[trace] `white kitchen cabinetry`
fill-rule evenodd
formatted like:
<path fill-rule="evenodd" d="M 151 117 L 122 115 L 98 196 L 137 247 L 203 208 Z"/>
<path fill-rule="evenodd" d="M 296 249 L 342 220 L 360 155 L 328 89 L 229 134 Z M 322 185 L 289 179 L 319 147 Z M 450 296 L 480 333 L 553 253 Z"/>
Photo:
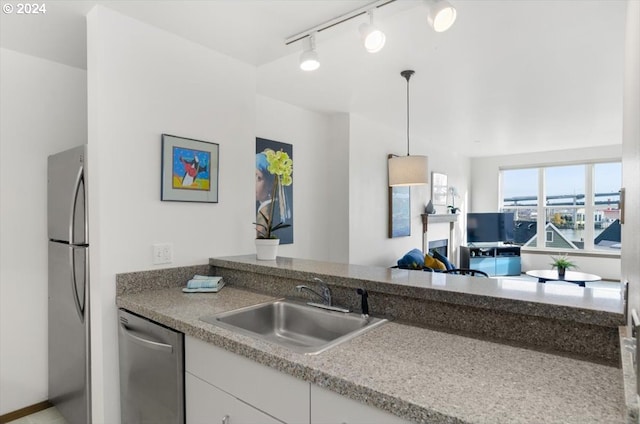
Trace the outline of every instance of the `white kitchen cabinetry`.
<path fill-rule="evenodd" d="M 399 417 L 382 410 L 364 404 L 337 394 L 336 393 L 312 384 L 311 387 L 311 424 L 409 424 L 409 421 L 404 420 Z"/>
<path fill-rule="evenodd" d="M 387 412 L 342 396 L 321 387 L 305 382 L 261 364 L 190 336 L 185 336 L 186 399 L 187 423 L 192 424 L 269 424 L 281 422 L 291 424 L 408 424 L 409 422 Z M 225 416 L 229 417 L 226 422 L 222 421 Z"/>
<path fill-rule="evenodd" d="M 310 387 L 308 383 L 283 373 L 190 336 L 185 336 L 185 370 L 189 373 L 263 412 L 284 422 L 292 424 L 309 423 Z M 200 407 L 203 400 L 195 402 L 187 400 L 187 415 L 196 414 L 195 410 Z M 236 422 L 230 421 L 229 424 L 243 423 L 236 420 Z M 187 390 L 186 395 L 191 396 Z"/>
<path fill-rule="evenodd" d="M 186 421 L 190 424 L 281 424 L 283 423 L 246 404 L 217 388 L 187 372 L 185 376 L 186 400 Z"/>

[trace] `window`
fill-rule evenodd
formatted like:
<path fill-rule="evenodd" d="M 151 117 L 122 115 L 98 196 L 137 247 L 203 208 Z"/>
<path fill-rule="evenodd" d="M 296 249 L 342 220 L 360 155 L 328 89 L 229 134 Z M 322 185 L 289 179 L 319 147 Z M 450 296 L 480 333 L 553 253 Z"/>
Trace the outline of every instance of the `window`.
<path fill-rule="evenodd" d="M 551 231 L 546 231 L 546 242 L 549 243 L 553 243 L 554 241 L 553 232 Z"/>
<path fill-rule="evenodd" d="M 620 196 L 619 189 L 622 185 L 621 177 L 622 171 L 620 162 L 606 163 L 595 164 L 593 172 L 594 190 L 593 202 L 594 208 L 594 220 L 593 224 L 594 236 L 594 248 L 600 250 L 617 249 L 621 249 L 620 221 Z"/>
<path fill-rule="evenodd" d="M 621 185 L 621 162 L 608 162 L 515 169 L 506 169 L 501 171 L 501 187 L 502 211 L 515 213 L 514 231 L 516 243 L 525 246 L 575 250 L 620 251 L 620 203 L 619 189 Z M 539 241 L 537 235 L 539 231 L 544 231 L 544 237 Z M 537 217 L 544 217 L 544 222 L 539 226 Z"/>

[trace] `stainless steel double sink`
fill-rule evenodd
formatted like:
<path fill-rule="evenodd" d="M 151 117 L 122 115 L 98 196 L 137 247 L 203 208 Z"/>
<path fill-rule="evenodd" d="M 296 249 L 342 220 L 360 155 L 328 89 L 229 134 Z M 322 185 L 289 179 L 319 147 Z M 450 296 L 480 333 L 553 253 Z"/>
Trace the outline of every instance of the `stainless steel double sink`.
<path fill-rule="evenodd" d="M 214 315 L 200 317 L 202 321 L 277 344 L 296 352 L 311 355 L 318 354 L 380 325 L 384 324 L 388 320 L 371 317 L 364 317 L 359 314 L 331 311 L 284 299 L 273 301 Z"/>

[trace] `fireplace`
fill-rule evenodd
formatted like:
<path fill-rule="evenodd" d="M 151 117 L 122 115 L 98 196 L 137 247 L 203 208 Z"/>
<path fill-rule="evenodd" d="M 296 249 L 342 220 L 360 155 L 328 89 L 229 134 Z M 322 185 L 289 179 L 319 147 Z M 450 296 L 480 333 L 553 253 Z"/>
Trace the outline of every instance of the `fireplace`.
<path fill-rule="evenodd" d="M 436 251 L 442 255 L 446 257 L 448 257 L 448 240 L 446 239 L 440 239 L 442 240 L 437 240 L 429 241 L 428 244 L 428 251 L 431 252 Z"/>

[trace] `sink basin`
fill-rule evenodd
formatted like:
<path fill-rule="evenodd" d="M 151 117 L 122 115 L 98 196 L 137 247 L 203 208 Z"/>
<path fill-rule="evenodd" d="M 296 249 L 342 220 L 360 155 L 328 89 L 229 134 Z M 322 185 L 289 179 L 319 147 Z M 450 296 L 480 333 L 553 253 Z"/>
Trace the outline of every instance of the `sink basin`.
<path fill-rule="evenodd" d="M 330 311 L 287 300 L 282 299 L 214 315 L 201 317 L 202 321 L 278 344 L 296 352 L 312 355 L 317 354 L 346 341 L 386 322 L 388 320 L 373 317 L 365 318 L 358 314 Z"/>

